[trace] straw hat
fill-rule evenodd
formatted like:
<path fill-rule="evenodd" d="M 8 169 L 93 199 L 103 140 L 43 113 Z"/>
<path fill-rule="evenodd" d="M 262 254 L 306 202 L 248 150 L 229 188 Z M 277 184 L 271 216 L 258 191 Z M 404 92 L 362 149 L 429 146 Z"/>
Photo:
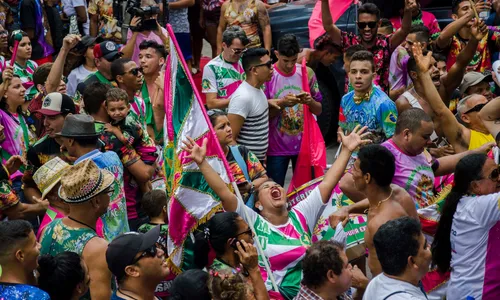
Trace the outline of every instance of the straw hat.
<path fill-rule="evenodd" d="M 65 203 L 81 203 L 90 200 L 108 188 L 114 182 L 114 175 L 110 172 L 103 169 L 99 169 L 95 163 L 92 160 L 88 159 L 71 167 L 70 167 L 61 178 L 61 185 L 59 189 L 59 196 Z"/>
<path fill-rule="evenodd" d="M 42 193 L 42 198 L 45 198 L 48 193 L 59 183 L 62 174 L 66 172 L 70 165 L 68 164 L 59 157 L 55 157 L 43 165 L 34 173 L 33 178 L 38 188 Z"/>

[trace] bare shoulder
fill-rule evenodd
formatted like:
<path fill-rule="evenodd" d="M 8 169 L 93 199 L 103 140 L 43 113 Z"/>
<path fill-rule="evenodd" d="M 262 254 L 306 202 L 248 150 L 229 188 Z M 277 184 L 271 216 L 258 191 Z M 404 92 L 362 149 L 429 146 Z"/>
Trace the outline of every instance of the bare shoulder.
<path fill-rule="evenodd" d="M 408 216 L 419 219 L 418 218 L 418 217 L 415 204 L 412 198 L 408 192 L 404 189 L 397 185 L 394 184 L 390 186 L 393 188 L 394 194 L 393 198 L 397 201 L 404 210 Z"/>
<path fill-rule="evenodd" d="M 92 260 L 102 255 L 106 252 L 108 246 L 108 242 L 102 238 L 98 237 L 95 237 L 88 241 L 88 242 L 83 251 L 82 256 L 85 260 L 89 260 L 88 259 Z"/>

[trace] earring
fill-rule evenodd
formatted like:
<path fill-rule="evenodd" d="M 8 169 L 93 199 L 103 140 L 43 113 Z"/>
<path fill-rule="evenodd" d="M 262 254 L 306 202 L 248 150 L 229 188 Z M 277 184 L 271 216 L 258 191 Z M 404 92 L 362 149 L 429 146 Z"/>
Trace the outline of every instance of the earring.
<path fill-rule="evenodd" d="M 261 205 L 259 205 L 258 208 L 259 211 L 263 211 L 263 206 Z"/>

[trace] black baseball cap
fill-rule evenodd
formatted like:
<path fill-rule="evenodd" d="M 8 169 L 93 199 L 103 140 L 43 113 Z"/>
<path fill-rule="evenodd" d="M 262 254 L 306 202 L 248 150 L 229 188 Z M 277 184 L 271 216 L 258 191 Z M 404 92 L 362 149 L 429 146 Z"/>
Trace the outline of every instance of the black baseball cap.
<path fill-rule="evenodd" d="M 94 57 L 98 59 L 103 57 L 104 58 L 109 61 L 111 61 L 117 57 L 119 57 L 123 54 L 119 51 L 119 46 L 115 43 L 111 41 L 106 41 L 99 43 L 94 46 Z"/>
<path fill-rule="evenodd" d="M 125 275 L 125 268 L 132 264 L 137 254 L 150 248 L 156 244 L 160 237 L 160 224 L 146 233 L 128 232 L 120 235 L 113 240 L 108 246 L 106 253 L 106 259 L 109 269 L 113 275 L 120 279 Z"/>
<path fill-rule="evenodd" d="M 70 113 L 75 114 L 76 112 L 76 107 L 72 98 L 65 94 L 62 94 L 57 92 L 53 92 L 45 96 L 43 100 L 41 109 L 36 111 L 47 116 L 53 116 L 61 114 L 65 115 Z"/>

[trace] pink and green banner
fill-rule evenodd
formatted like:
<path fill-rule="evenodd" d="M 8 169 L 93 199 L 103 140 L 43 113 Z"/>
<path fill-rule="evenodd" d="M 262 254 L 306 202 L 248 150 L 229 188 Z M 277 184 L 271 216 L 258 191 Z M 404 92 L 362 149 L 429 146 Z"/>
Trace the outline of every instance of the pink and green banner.
<path fill-rule="evenodd" d="M 188 158 L 188 154 L 182 150 L 183 142 L 189 136 L 201 145 L 204 139 L 208 139 L 207 152 L 207 160 L 225 182 L 229 184 L 233 180 L 227 162 L 211 125 L 192 78 L 180 50 L 171 27 L 167 24 L 167 29 L 170 39 L 170 52 L 167 60 L 165 72 L 165 110 L 164 135 L 165 147 L 163 152 L 164 158 L 164 169 L 166 180 L 166 192 L 170 200 L 169 207 L 169 233 L 167 242 L 170 264 L 173 271 L 177 273 L 189 266 L 184 266 L 185 241 L 196 228 L 210 218 L 213 213 L 222 209 L 219 198 L 208 185 L 195 162 Z"/>

